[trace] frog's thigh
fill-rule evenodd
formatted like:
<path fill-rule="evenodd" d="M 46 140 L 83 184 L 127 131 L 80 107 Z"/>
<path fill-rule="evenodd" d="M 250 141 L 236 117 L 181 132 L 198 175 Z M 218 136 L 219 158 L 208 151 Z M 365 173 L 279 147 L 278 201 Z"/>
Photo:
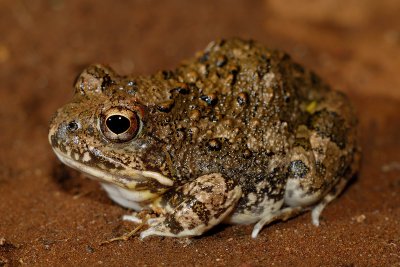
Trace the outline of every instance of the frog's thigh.
<path fill-rule="evenodd" d="M 148 224 L 150 228 L 142 232 L 140 236 L 144 238 L 151 235 L 168 236 L 176 237 L 195 236 L 200 235 L 215 225 L 219 224 L 226 216 L 232 212 L 241 196 L 241 188 L 231 179 L 224 177 L 220 173 L 215 173 L 198 177 L 197 179 L 184 185 L 170 193 L 162 197 L 153 203 L 153 209 L 162 213 L 159 217 L 149 220 Z"/>
<path fill-rule="evenodd" d="M 343 177 L 336 174 L 339 167 L 339 160 L 337 156 L 340 152 L 337 146 L 333 144 L 327 139 L 320 138 L 313 135 L 311 139 L 312 150 L 307 151 L 302 147 L 294 147 L 288 170 L 289 174 L 284 197 L 285 205 L 292 207 L 308 207 L 317 204 L 313 209 L 312 214 L 312 221 L 314 225 L 319 225 L 319 216 L 326 205 L 334 199 L 343 189 L 348 181 L 347 176 Z M 319 138 L 318 146 L 313 146 L 313 138 Z"/>
<path fill-rule="evenodd" d="M 292 207 L 303 206 L 308 206 L 318 202 L 321 198 L 325 184 L 324 177 L 317 176 L 316 171 L 316 167 L 314 155 L 311 151 L 306 151 L 301 147 L 295 147 L 288 167 L 288 178 L 285 191 L 284 200 L 285 204 Z"/>

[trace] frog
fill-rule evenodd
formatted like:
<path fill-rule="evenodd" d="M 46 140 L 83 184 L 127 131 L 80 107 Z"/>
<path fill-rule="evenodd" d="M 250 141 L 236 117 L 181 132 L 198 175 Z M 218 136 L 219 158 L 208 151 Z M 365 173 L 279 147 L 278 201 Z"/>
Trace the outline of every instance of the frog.
<path fill-rule="evenodd" d="M 58 110 L 51 120 L 48 137 L 52 148 L 59 160 L 68 166 L 99 182 L 114 202 L 135 212 L 123 219 L 142 223 L 147 227 L 139 233 L 141 239 L 152 236 L 187 237 L 200 236 L 219 224 L 237 224 L 254 225 L 251 237 L 256 238 L 265 226 L 279 220 L 284 221 L 310 210 L 312 224 L 319 226 L 321 211 L 339 195 L 357 172 L 360 154 L 357 138 L 357 118 L 349 99 L 344 93 L 334 90 L 315 73 L 296 62 L 286 53 L 277 49 L 270 49 L 255 41 L 233 38 L 213 41 L 204 49 L 172 70 L 162 70 L 150 75 L 120 75 L 107 65 L 95 64 L 88 66 L 76 79 L 73 99 Z M 136 213 L 145 211 L 153 214 L 152 218 L 140 218 Z"/>

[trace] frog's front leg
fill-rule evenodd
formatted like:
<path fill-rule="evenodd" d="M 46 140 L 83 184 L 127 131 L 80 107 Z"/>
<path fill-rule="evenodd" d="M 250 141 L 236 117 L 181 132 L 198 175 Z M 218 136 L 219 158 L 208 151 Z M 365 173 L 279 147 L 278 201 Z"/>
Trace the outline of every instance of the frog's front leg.
<path fill-rule="evenodd" d="M 161 214 L 156 218 L 152 218 L 147 221 L 149 228 L 140 234 L 141 239 L 153 235 L 179 237 L 198 236 L 221 222 L 228 215 L 233 211 L 242 193 L 240 186 L 233 180 L 218 173 L 212 174 L 204 175 L 176 189 L 167 192 L 152 203 L 151 207 L 156 213 Z"/>

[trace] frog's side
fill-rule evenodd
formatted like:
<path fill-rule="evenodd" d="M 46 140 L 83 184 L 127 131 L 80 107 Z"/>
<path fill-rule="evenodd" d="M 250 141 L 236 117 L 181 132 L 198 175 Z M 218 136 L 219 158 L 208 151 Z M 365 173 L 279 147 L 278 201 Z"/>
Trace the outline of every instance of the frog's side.
<path fill-rule="evenodd" d="M 119 204 L 136 210 L 151 209 L 159 216 L 148 221 L 149 228 L 141 233 L 141 237 L 152 235 L 179 236 L 200 235 L 220 222 L 249 224 L 256 223 L 252 234 L 254 238 L 264 225 L 279 219 L 284 220 L 312 207 L 313 224 L 318 225 L 321 210 L 339 194 L 356 169 L 358 154 L 356 142 L 356 121 L 349 103 L 344 95 L 332 90 L 313 73 L 296 64 L 285 53 L 267 49 L 254 42 L 234 39 L 213 42 L 202 52 L 173 71 L 162 71 L 153 76 L 121 77 L 108 68 L 98 65 L 89 66 L 77 79 L 75 96 L 72 102 L 59 109 L 50 126 L 49 140 L 58 157 L 66 164 L 102 182 L 110 197 Z"/>

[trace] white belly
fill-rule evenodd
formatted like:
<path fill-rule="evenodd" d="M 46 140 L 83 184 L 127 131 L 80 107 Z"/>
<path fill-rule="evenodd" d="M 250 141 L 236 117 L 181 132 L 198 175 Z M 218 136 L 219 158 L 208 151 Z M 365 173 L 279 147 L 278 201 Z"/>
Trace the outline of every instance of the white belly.
<path fill-rule="evenodd" d="M 104 188 L 108 195 L 113 201 L 122 206 L 137 211 L 141 210 L 148 207 L 148 202 L 145 201 L 149 199 L 149 193 L 146 191 L 132 191 L 107 183 L 101 183 L 102 187 Z"/>

